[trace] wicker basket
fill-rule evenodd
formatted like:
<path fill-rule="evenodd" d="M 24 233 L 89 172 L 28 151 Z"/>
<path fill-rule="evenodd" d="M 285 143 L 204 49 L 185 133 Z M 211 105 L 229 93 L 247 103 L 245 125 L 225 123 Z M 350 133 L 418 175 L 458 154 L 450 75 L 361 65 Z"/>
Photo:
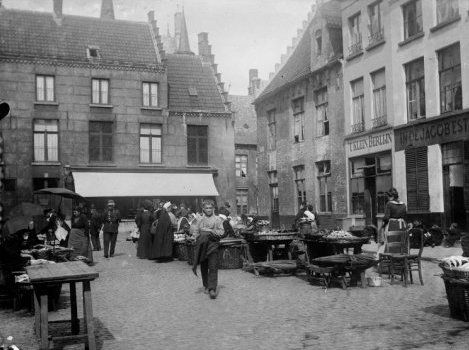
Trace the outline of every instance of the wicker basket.
<path fill-rule="evenodd" d="M 469 270 L 465 270 L 455 267 L 448 267 L 443 264 L 445 263 L 440 263 L 439 265 L 442 270 L 445 277 L 456 278 L 469 279 Z"/>
<path fill-rule="evenodd" d="M 178 260 L 183 261 L 188 261 L 189 258 L 188 253 L 188 247 L 186 243 L 187 242 L 175 242 L 174 245 L 174 250 L 175 256 Z"/>
<path fill-rule="evenodd" d="M 244 252 L 243 245 L 229 245 L 225 246 L 221 245 L 219 249 L 218 254 L 218 265 L 219 269 L 237 269 L 242 268 L 243 264 L 243 260 Z"/>
<path fill-rule="evenodd" d="M 444 280 L 450 312 L 451 317 L 454 318 L 469 322 L 469 280 L 459 279 L 454 279 L 446 276 L 442 276 L 443 280 Z"/>

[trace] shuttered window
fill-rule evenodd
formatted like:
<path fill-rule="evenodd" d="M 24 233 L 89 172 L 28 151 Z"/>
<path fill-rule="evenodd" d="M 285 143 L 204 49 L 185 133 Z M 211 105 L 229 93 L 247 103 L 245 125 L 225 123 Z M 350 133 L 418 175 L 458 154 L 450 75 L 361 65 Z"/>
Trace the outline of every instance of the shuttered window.
<path fill-rule="evenodd" d="M 409 149 L 405 151 L 406 161 L 407 198 L 407 207 L 410 212 L 421 212 L 429 210 L 429 197 L 428 174 L 428 170 L 427 147 L 421 147 L 419 148 Z"/>

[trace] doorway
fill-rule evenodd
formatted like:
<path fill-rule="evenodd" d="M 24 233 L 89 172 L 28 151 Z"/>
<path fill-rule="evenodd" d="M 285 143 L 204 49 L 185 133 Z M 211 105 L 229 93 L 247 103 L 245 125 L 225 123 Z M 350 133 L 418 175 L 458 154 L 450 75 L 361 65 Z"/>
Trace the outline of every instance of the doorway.
<path fill-rule="evenodd" d="M 443 187 L 445 215 L 445 222 L 448 228 L 454 221 L 462 229 L 466 229 L 466 212 L 464 200 L 464 164 L 451 164 L 443 166 Z"/>

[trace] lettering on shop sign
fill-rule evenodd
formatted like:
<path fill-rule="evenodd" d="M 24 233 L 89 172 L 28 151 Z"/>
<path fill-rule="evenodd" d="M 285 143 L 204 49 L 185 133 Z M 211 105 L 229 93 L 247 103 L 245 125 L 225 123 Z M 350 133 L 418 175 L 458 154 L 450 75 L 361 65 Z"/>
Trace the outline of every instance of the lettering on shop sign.
<path fill-rule="evenodd" d="M 349 152 L 355 152 L 363 150 L 370 149 L 381 146 L 384 146 L 392 143 L 392 133 L 390 132 L 376 135 L 370 135 L 366 137 L 355 140 L 349 141 Z"/>
<path fill-rule="evenodd" d="M 464 115 L 453 116 L 435 121 L 428 121 L 424 123 L 414 125 L 404 128 L 395 130 L 395 135 L 396 139 L 395 146 L 395 152 L 406 149 L 408 147 L 417 147 L 443 143 L 469 137 L 469 115 Z"/>

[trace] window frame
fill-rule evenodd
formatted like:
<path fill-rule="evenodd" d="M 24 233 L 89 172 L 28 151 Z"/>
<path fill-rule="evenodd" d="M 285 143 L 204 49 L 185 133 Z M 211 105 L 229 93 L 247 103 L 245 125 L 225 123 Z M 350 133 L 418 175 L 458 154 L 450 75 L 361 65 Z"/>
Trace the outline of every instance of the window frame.
<path fill-rule="evenodd" d="M 271 200 L 271 211 L 275 213 L 279 213 L 279 207 L 278 186 L 278 173 L 276 170 L 272 170 L 267 172 L 269 179 L 269 185 Z"/>
<path fill-rule="evenodd" d="M 305 132 L 305 98 L 306 97 L 303 96 L 292 99 L 291 104 L 292 104 L 293 120 L 294 143 L 299 143 L 304 142 L 305 138 L 304 136 Z"/>
<path fill-rule="evenodd" d="M 436 0 L 436 4 L 435 8 L 436 12 L 436 24 L 439 25 L 449 22 L 450 22 L 455 19 L 459 18 L 459 1 L 457 0 Z M 445 11 L 450 10 L 450 11 L 454 11 L 453 13 L 449 13 L 446 17 L 440 17 L 442 8 L 445 8 Z"/>
<path fill-rule="evenodd" d="M 147 107 L 159 107 L 159 83 L 157 82 L 153 82 L 146 81 L 142 82 L 142 106 Z M 145 93 L 145 87 L 148 86 L 148 94 Z M 156 93 L 154 95 L 153 91 L 153 87 L 154 88 L 156 89 Z M 146 95 L 148 95 L 148 102 L 146 102 Z M 155 96 L 156 103 L 154 103 L 153 95 L 154 96 Z"/>
<path fill-rule="evenodd" d="M 139 160 L 141 164 L 163 164 L 163 155 L 162 132 L 162 125 L 155 123 L 140 123 L 139 128 Z M 149 145 L 148 154 L 148 163 L 142 159 L 142 138 L 148 138 L 148 147 Z M 154 161 L 153 156 L 154 151 L 153 146 L 153 139 L 159 140 L 159 146 L 160 144 L 159 153 L 159 161 Z M 142 129 L 147 126 L 150 130 L 150 134 L 143 134 Z M 152 133 L 153 129 L 156 129 L 159 128 L 159 135 Z"/>
<path fill-rule="evenodd" d="M 33 156 L 34 162 L 59 162 L 59 119 L 46 119 L 38 118 L 33 120 Z M 49 135 L 56 135 L 55 141 L 56 157 L 50 157 L 49 152 L 51 146 L 49 143 Z M 43 144 L 42 153 L 42 157 L 38 157 L 37 156 L 41 149 L 37 143 L 36 136 L 41 137 Z M 48 122 L 50 125 L 54 124 L 50 122 L 55 122 L 56 130 L 47 130 L 47 126 Z M 37 130 L 40 121 L 44 123 L 44 130 Z M 38 136 L 42 134 L 44 136 Z M 42 158 L 44 159 L 38 159 Z"/>
<path fill-rule="evenodd" d="M 440 108 L 440 114 L 442 114 L 462 110 L 463 106 L 462 99 L 463 94 L 462 89 L 462 75 L 460 41 L 437 51 L 438 61 L 439 86 Z M 442 73 L 447 74 L 448 72 L 451 77 L 451 84 L 448 88 L 442 89 Z M 446 52 L 453 60 L 456 56 L 458 59 L 455 65 L 453 61 L 452 66 L 444 67 L 445 60 L 441 58 Z M 448 108 L 447 97 L 449 91 L 451 107 Z M 458 54 L 454 56 L 450 56 L 457 52 L 450 52 L 457 49 Z M 460 93 L 460 101 L 457 101 L 458 90 Z M 459 77 L 459 82 L 456 78 L 458 77 Z M 459 71 L 459 76 L 456 72 Z M 457 102 L 459 106 L 456 106 Z"/>
<path fill-rule="evenodd" d="M 114 160 L 114 122 L 105 121 L 101 121 L 91 120 L 89 123 L 89 163 L 112 163 Z M 111 139 L 111 147 L 107 146 L 107 147 L 103 145 L 103 141 L 105 136 L 111 136 L 110 141 Z M 99 159 L 92 159 L 92 154 L 91 149 L 99 149 Z M 105 147 L 111 149 L 110 155 L 110 159 L 104 159 L 104 151 Z M 91 124 L 100 125 L 101 130 L 97 132 L 98 131 L 91 131 Z M 98 136 L 99 140 L 99 145 L 92 145 L 92 136 Z M 111 132 L 103 132 L 104 125 L 111 125 Z"/>
<path fill-rule="evenodd" d="M 318 137 L 325 136 L 329 135 L 329 131 L 328 106 L 328 91 L 327 86 L 315 91 L 315 98 L 316 104 L 315 104 L 317 119 L 317 133 L 316 133 Z"/>
<path fill-rule="evenodd" d="M 426 107 L 425 84 L 425 68 L 424 59 L 425 58 L 421 57 L 404 64 L 404 70 L 406 78 L 405 85 L 406 83 L 406 100 L 407 120 L 409 121 L 416 120 L 421 118 L 425 118 L 426 114 Z M 412 76 L 412 72 L 418 72 L 418 70 L 414 68 L 421 63 L 422 66 L 421 69 L 422 74 L 419 76 Z M 414 109 L 411 105 L 414 101 L 417 105 L 417 115 L 414 119 L 412 116 Z M 415 99 L 411 100 L 409 91 L 413 91 L 414 88 L 417 91 L 417 95 Z"/>
<path fill-rule="evenodd" d="M 104 78 L 92 78 L 91 81 L 91 103 L 97 105 L 109 105 L 110 103 L 110 79 Z M 104 95 L 103 86 L 103 85 L 104 81 L 107 85 L 107 91 L 105 95 Z M 98 82 L 98 89 L 96 92 L 94 82 Z M 96 102 L 95 96 L 96 98 L 95 93 L 97 93 L 98 99 Z M 106 100 L 105 102 L 103 96 L 106 96 Z"/>
<path fill-rule="evenodd" d="M 209 131 L 208 125 L 187 125 L 187 164 L 195 166 L 207 166 L 209 163 Z M 196 159 L 191 161 L 189 152 L 190 152 L 189 142 L 190 138 L 195 140 L 195 144 L 196 150 L 195 148 Z M 200 143 L 203 138 L 206 142 L 206 161 L 201 160 L 202 156 L 201 154 Z M 196 135 L 189 135 L 189 129 L 198 130 Z M 206 130 L 204 135 L 199 135 L 199 130 L 203 129 Z"/>
<path fill-rule="evenodd" d="M 422 4 L 421 0 L 412 0 L 402 5 L 403 22 L 404 28 L 403 27 L 404 40 L 406 40 L 416 36 L 423 32 L 423 21 L 422 8 Z M 413 20 L 415 21 L 411 24 L 415 26 L 414 30 L 410 34 L 409 24 L 410 22 L 408 16 L 405 16 L 412 10 L 414 11 L 414 15 Z"/>
<path fill-rule="evenodd" d="M 352 95 L 352 133 L 364 131 L 365 127 L 365 118 L 364 83 L 364 79 L 365 78 L 361 77 L 350 82 Z M 356 85 L 361 81 L 362 86 L 362 90 L 360 94 L 356 91 Z M 358 108 L 355 107 L 359 105 L 361 113 L 359 117 L 357 114 Z"/>
<path fill-rule="evenodd" d="M 35 93 L 36 102 L 41 102 L 45 103 L 49 102 L 52 103 L 56 101 L 56 94 L 55 77 L 54 75 L 42 74 L 38 74 L 36 75 L 35 84 L 35 89 L 36 95 Z M 41 80 L 43 81 L 42 96 L 39 96 L 40 92 L 39 85 L 39 81 Z M 49 77 L 52 81 L 52 87 L 48 87 L 48 79 Z M 51 99 L 48 92 L 51 88 L 52 90 L 52 97 Z"/>
<path fill-rule="evenodd" d="M 370 74 L 372 85 L 373 116 L 372 114 L 373 127 L 377 127 L 382 126 L 387 124 L 387 109 L 386 86 L 386 72 L 384 67 Z M 382 85 L 377 86 L 376 82 L 378 74 L 383 74 L 383 78 L 384 80 Z M 378 113 L 378 110 L 381 110 L 381 113 Z"/>
<path fill-rule="evenodd" d="M 382 0 L 378 0 L 368 6 L 368 14 L 369 22 L 368 26 L 369 36 L 369 40 L 370 44 L 374 44 L 374 43 L 378 42 L 384 38 L 384 28 L 382 22 L 381 8 Z M 373 18 L 372 13 L 374 10 L 377 15 L 377 28 L 373 28 Z"/>
<path fill-rule="evenodd" d="M 274 108 L 267 111 L 268 133 L 268 142 L 269 150 L 272 150 L 276 148 L 276 138 L 277 134 L 276 125 L 276 109 Z"/>
<path fill-rule="evenodd" d="M 318 189 L 319 199 L 319 212 L 324 213 L 333 213 L 332 200 L 332 194 L 329 190 L 328 184 L 328 180 L 331 179 L 331 160 L 325 160 L 323 161 L 316 162 L 317 172 Z M 324 195 L 321 190 L 324 187 Z"/>
<path fill-rule="evenodd" d="M 244 154 L 236 154 L 235 157 L 235 169 L 236 177 L 242 177 L 247 178 L 248 176 L 248 155 Z"/>
<path fill-rule="evenodd" d="M 293 167 L 295 190 L 297 201 L 298 209 L 301 205 L 301 203 L 306 202 L 306 185 L 305 178 L 306 180 L 305 170 L 305 166 L 303 165 L 298 165 Z"/>
<path fill-rule="evenodd" d="M 241 188 L 237 188 L 236 191 L 236 199 L 237 213 L 240 214 L 248 214 L 249 212 L 249 193 L 248 189 Z M 241 202 L 243 203 L 239 203 L 239 198 L 241 198 L 246 199 Z"/>

